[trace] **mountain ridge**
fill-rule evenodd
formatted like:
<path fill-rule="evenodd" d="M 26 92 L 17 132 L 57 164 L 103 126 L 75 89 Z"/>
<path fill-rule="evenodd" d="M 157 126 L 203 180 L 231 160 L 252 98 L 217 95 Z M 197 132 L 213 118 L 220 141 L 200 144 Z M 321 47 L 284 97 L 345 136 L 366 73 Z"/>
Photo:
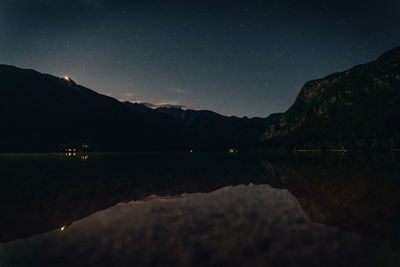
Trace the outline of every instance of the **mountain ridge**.
<path fill-rule="evenodd" d="M 346 71 L 333 73 L 323 78 L 306 82 L 293 103 L 286 112 L 270 114 L 267 118 L 227 117 L 212 111 L 183 109 L 182 107 L 161 107 L 153 108 L 141 103 L 122 102 L 75 83 L 72 79 L 60 78 L 30 69 L 24 69 L 4 64 L 0 65 L 0 137 L 0 152 L 23 152 L 58 151 L 62 145 L 90 144 L 102 151 L 226 151 L 231 148 L 264 150 L 269 149 L 299 150 L 306 149 L 330 150 L 335 149 L 394 149 L 400 147 L 400 127 L 397 122 L 400 116 L 400 48 L 395 48 L 381 55 L 377 60 L 356 66 Z"/>
<path fill-rule="evenodd" d="M 0 118 L 2 122 L 0 136 L 0 152 L 32 152 L 59 151 L 62 145 L 70 145 L 89 144 L 103 151 L 152 151 L 227 150 L 231 147 L 245 148 L 257 142 L 265 131 L 263 119 L 251 120 L 247 119 L 226 117 L 213 112 L 163 108 L 154 110 L 149 108 L 140 107 L 142 111 L 134 110 L 130 104 L 121 102 L 111 97 L 100 94 L 88 88 L 79 85 L 70 79 L 60 78 L 28 69 L 22 69 L 8 65 L 0 65 Z"/>
<path fill-rule="evenodd" d="M 285 147 L 292 149 L 331 149 L 342 147 L 361 149 L 388 149 L 395 148 L 400 146 L 399 128 L 396 122 L 400 115 L 400 48 L 395 48 L 380 56 L 377 60 L 355 66 L 348 70 L 331 74 L 323 78 L 306 82 L 290 108 L 279 116 L 279 120 L 267 126 L 267 130 L 264 136 L 264 146 Z"/>

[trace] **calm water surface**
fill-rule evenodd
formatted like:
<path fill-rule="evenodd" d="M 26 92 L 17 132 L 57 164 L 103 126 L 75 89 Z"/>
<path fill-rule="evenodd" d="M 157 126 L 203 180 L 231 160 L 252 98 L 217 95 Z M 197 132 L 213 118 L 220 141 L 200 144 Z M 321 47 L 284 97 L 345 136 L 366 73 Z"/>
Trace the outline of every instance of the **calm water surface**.
<path fill-rule="evenodd" d="M 54 154 L 0 155 L 0 266 L 240 266 L 398 266 L 400 258 L 400 175 L 399 154 L 313 153 L 255 156 L 244 155 L 191 153 L 161 154 L 96 154 L 69 156 Z"/>

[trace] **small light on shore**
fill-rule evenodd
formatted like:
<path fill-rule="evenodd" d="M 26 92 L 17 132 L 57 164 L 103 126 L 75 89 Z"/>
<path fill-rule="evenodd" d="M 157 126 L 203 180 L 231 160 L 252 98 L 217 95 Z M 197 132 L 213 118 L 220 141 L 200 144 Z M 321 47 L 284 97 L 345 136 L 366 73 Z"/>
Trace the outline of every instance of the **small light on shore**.
<path fill-rule="evenodd" d="M 67 226 L 63 226 L 59 229 L 62 231 L 64 231 L 66 227 Z"/>
<path fill-rule="evenodd" d="M 69 82 L 71 81 L 70 77 L 66 76 L 65 75 L 64 79 Z"/>

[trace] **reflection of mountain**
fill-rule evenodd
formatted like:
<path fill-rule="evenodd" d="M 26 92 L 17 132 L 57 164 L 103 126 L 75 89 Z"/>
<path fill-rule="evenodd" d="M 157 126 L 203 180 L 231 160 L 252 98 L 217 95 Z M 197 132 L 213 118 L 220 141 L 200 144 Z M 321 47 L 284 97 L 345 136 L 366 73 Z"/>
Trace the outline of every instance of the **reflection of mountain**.
<path fill-rule="evenodd" d="M 398 156 L 394 155 L 362 155 L 348 154 L 343 156 L 336 154 L 321 154 L 317 155 L 299 154 L 282 160 L 272 156 L 270 161 L 264 161 L 264 165 L 267 169 L 269 174 L 280 180 L 281 186 L 287 189 L 296 196 L 300 204 L 312 221 L 327 224 L 343 230 L 347 230 L 368 238 L 378 240 L 397 250 L 400 250 L 400 197 L 398 193 L 400 188 Z"/>
<path fill-rule="evenodd" d="M 0 152 L 59 151 L 60 145 L 65 144 L 79 145 L 85 143 L 104 151 L 179 151 L 192 149 L 199 150 L 226 150 L 232 147 L 246 147 L 258 141 L 265 131 L 266 119 L 226 117 L 209 111 L 203 111 L 183 110 L 179 108 L 165 108 L 152 109 L 140 104 L 121 103 L 115 99 L 97 93 L 76 83 L 70 79 L 62 79 L 31 70 L 27 70 L 0 64 L 0 119 L 2 123 L 0 134 Z"/>
<path fill-rule="evenodd" d="M 386 53 L 376 60 L 367 64 L 357 66 L 344 72 L 332 74 L 322 79 L 307 82 L 300 92 L 294 103 L 285 113 L 279 114 L 275 121 L 269 124 L 265 137 L 269 141 L 265 142 L 265 147 L 306 148 L 330 149 L 342 147 L 351 148 L 383 149 L 400 147 L 400 128 L 398 123 L 400 116 L 400 47 Z"/>
<path fill-rule="evenodd" d="M 378 246 L 362 240 L 353 235 L 340 232 L 326 226 L 312 223 L 305 215 L 294 196 L 286 190 L 274 189 L 267 185 L 255 185 L 249 186 L 225 187 L 213 192 L 204 194 L 188 194 L 178 198 L 155 198 L 148 200 L 121 204 L 94 214 L 86 218 L 73 223 L 63 231 L 58 230 L 24 240 L 19 240 L 0 246 L 0 250 L 6 265 L 23 264 L 44 265 L 62 262 L 63 266 L 252 266 L 393 266 L 398 262 L 398 258 Z"/>
<path fill-rule="evenodd" d="M 61 157 L 57 154 L 31 155 L 0 155 L 0 215 L 0 229 L 8 229 L 0 232 L 0 242 L 26 237 L 59 228 L 63 225 L 82 218 L 95 212 L 112 206 L 120 202 L 125 202 L 142 199 L 154 194 L 162 196 L 196 192 L 210 192 L 223 186 L 254 183 L 265 183 L 274 184 L 268 178 L 265 171 L 256 159 L 238 155 L 200 153 L 164 154 L 90 154 L 88 158 Z"/>
<path fill-rule="evenodd" d="M 400 198 L 398 193 L 400 169 L 397 165 L 398 159 L 395 155 L 381 155 L 347 154 L 343 156 L 335 154 L 299 154 L 295 157 L 272 157 L 260 164 L 260 159 L 243 155 L 193 154 L 117 154 L 91 155 L 85 160 L 61 157 L 57 155 L 5 155 L 0 157 L 0 184 L 0 228 L 8 231 L 0 231 L 0 242 L 25 237 L 55 229 L 120 202 L 143 199 L 153 194 L 161 196 L 173 196 L 185 193 L 214 191 L 222 186 L 255 183 L 266 183 L 275 187 L 286 188 L 297 197 L 302 207 L 312 220 L 353 232 L 365 237 L 379 240 L 396 249 L 400 247 L 400 231 L 397 227 L 400 223 Z"/>

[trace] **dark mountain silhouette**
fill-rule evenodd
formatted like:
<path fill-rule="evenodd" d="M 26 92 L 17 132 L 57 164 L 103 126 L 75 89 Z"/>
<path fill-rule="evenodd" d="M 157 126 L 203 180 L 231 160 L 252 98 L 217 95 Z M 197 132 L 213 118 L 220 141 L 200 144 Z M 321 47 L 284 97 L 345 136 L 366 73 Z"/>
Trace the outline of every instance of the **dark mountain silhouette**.
<path fill-rule="evenodd" d="M 152 109 L 142 104 L 122 103 L 115 99 L 97 93 L 76 83 L 70 79 L 59 78 L 31 70 L 22 69 L 6 65 L 0 65 L 0 116 L 1 120 L 0 145 L 0 151 L 7 152 L 59 151 L 61 147 L 76 146 L 83 144 L 88 144 L 90 148 L 105 151 L 186 151 L 190 149 L 197 150 L 225 150 L 231 147 L 246 148 L 258 142 L 265 131 L 266 119 L 227 117 L 208 111 L 184 110 L 180 108 L 162 108 Z"/>
<path fill-rule="evenodd" d="M 384 54 L 375 61 L 362 65 L 357 66 L 349 70 L 331 75 L 319 80 L 310 81 L 305 84 L 294 103 L 285 113 L 275 115 L 274 122 L 269 124 L 264 140 L 263 148 L 306 149 L 336 149 L 341 147 L 356 149 L 391 149 L 400 147 L 400 127 L 399 123 L 400 113 L 400 48 L 396 48 Z"/>
<path fill-rule="evenodd" d="M 258 143 L 265 131 L 268 120 L 264 118 L 250 118 L 227 117 L 211 111 L 203 110 L 198 111 L 172 107 L 161 107 L 154 109 L 148 108 L 141 104 L 133 104 L 129 102 L 124 102 L 125 105 L 133 111 L 141 111 L 142 118 L 147 121 L 152 123 L 154 122 L 166 132 L 168 136 L 173 136 L 183 140 L 187 139 L 185 147 L 193 149 L 201 149 L 208 148 L 211 143 L 213 148 L 220 147 L 227 148 L 235 146 L 245 148 Z M 146 112 L 145 108 L 149 109 Z M 163 141 L 168 143 L 168 140 Z"/>
<path fill-rule="evenodd" d="M 226 117 L 211 111 L 186 110 L 179 107 L 165 107 L 151 108 L 145 104 L 123 102 L 97 93 L 76 83 L 70 79 L 59 78 L 33 71 L 0 64 L 0 116 L 1 120 L 0 137 L 0 152 L 58 151 L 63 147 L 68 147 L 89 144 L 89 150 L 112 151 L 181 151 L 196 150 L 219 151 L 231 148 L 246 149 L 255 147 L 263 149 L 336 149 L 342 147 L 356 149 L 391 149 L 400 147 L 400 127 L 398 123 L 400 115 L 400 47 L 386 53 L 376 60 L 367 64 L 357 66 L 347 71 L 330 75 L 322 79 L 307 82 L 300 92 L 293 105 L 284 113 L 271 114 L 268 118 Z M 265 140 L 260 146 L 260 140 Z"/>

